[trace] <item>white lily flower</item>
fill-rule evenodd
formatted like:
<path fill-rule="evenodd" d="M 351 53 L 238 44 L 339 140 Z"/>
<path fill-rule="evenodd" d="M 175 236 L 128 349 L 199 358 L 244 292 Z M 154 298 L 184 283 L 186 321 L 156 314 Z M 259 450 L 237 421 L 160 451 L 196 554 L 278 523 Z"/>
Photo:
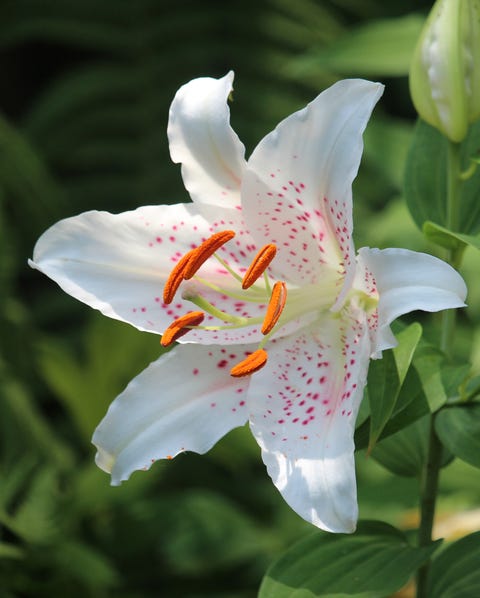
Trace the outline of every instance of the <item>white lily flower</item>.
<path fill-rule="evenodd" d="M 119 215 L 93 211 L 57 223 L 38 240 L 31 265 L 53 279 L 68 293 L 110 317 L 130 323 L 138 329 L 162 335 L 164 346 L 177 340 L 181 343 L 135 378 L 113 403 L 94 434 L 98 465 L 111 474 L 112 484 L 118 484 L 136 470 L 147 469 L 157 459 L 171 458 L 184 451 L 206 452 L 228 431 L 249 421 L 271 478 L 290 506 L 307 521 L 332 532 L 353 532 L 357 516 L 353 433 L 370 360 L 396 344 L 389 325 L 398 316 L 417 309 L 432 311 L 463 306 L 467 291 L 463 280 L 449 265 L 431 256 L 401 249 L 361 249 L 356 257 L 352 240 L 352 184 L 362 156 L 362 133 L 384 86 L 362 80 L 343 80 L 329 88 L 304 109 L 289 116 L 262 140 L 246 163 L 243 146 L 230 126 L 227 100 L 232 88 L 233 72 L 220 79 L 196 78 L 178 90 L 171 107 L 168 131 L 172 159 L 182 164 L 182 177 L 194 203 L 142 207 Z"/>

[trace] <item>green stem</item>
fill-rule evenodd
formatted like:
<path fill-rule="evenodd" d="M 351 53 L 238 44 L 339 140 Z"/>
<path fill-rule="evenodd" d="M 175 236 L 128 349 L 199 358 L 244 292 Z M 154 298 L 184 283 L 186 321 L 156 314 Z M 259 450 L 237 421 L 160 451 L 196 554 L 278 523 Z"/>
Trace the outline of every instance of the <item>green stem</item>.
<path fill-rule="evenodd" d="M 449 142 L 448 147 L 448 154 L 447 158 L 448 162 L 447 171 L 447 210 L 446 227 L 450 230 L 457 231 L 459 224 L 459 200 L 460 202 L 459 192 L 461 184 L 461 157 L 460 153 L 461 145 L 457 143 Z"/>
<path fill-rule="evenodd" d="M 421 479 L 420 516 L 420 523 L 418 533 L 418 546 L 426 546 L 432 542 L 432 535 L 442 455 L 442 446 L 435 431 L 435 414 L 431 414 L 427 458 Z M 447 176 L 447 203 L 446 226 L 449 230 L 456 231 L 459 226 L 459 209 L 461 178 L 460 144 L 450 142 L 448 151 Z M 451 352 L 456 320 L 456 310 L 447 310 L 442 313 L 442 325 L 440 345 L 441 350 L 448 356 Z M 427 561 L 419 570 L 417 576 L 417 598 L 427 598 L 428 577 L 431 563 Z M 460 265 L 461 253 L 449 251 L 446 257 L 446 261 L 456 268 Z"/>
<path fill-rule="evenodd" d="M 429 441 L 427 461 L 425 465 L 421 482 L 420 520 L 420 524 L 418 532 L 418 542 L 420 546 L 426 546 L 432 542 L 432 532 L 438 488 L 439 477 L 442 455 L 442 446 L 435 432 L 435 414 L 433 414 L 430 421 Z M 427 562 L 419 569 L 417 577 L 417 598 L 425 598 L 428 596 L 427 591 L 428 575 L 431 562 Z"/>

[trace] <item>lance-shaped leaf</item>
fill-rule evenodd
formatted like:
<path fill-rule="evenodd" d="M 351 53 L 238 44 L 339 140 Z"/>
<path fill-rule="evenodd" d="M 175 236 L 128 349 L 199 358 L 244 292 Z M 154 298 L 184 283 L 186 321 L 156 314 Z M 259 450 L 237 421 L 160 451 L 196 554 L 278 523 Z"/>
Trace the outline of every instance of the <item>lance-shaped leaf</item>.
<path fill-rule="evenodd" d="M 370 367 L 368 381 L 368 393 L 371 414 L 370 419 L 370 435 L 368 451 L 372 450 L 395 409 L 399 394 L 412 360 L 415 349 L 421 337 L 422 331 L 420 324 L 413 324 L 397 335 L 398 345 L 391 351 L 385 352 L 382 360 L 373 361 Z"/>
<path fill-rule="evenodd" d="M 429 578 L 428 596 L 435 598 L 472 598 L 480 595 L 480 569 L 478 565 L 480 558 L 480 532 L 475 532 L 451 544 L 441 551 L 433 561 Z"/>
<path fill-rule="evenodd" d="M 417 226 L 421 229 L 426 221 L 431 221 L 443 227 L 447 226 L 447 176 L 448 140 L 437 130 L 420 119 L 415 128 L 413 139 L 406 165 L 405 176 L 405 192 L 408 208 Z M 480 231 L 480 202 L 478 202 L 478 190 L 480 183 L 480 168 L 460 186 L 459 215 L 458 232 L 469 235 L 474 235 Z M 466 138 L 461 144 L 460 153 L 460 169 L 465 170 L 470 166 L 472 156 L 476 155 L 480 142 L 480 121 L 472 125 Z"/>
<path fill-rule="evenodd" d="M 420 565 L 428 559 L 438 546 L 438 542 L 421 548 L 411 546 L 402 532 L 385 523 L 373 521 L 360 522 L 357 532 L 351 536 L 316 533 L 298 542 L 275 562 L 267 572 L 260 589 L 259 598 L 290 598 L 294 596 L 309 598 L 343 596 L 362 598 L 380 598 L 390 595 L 404 586 Z"/>
<path fill-rule="evenodd" d="M 435 427 L 438 435 L 443 444 L 457 457 L 480 469 L 480 404 L 477 403 L 444 409 L 438 414 L 435 421 Z"/>

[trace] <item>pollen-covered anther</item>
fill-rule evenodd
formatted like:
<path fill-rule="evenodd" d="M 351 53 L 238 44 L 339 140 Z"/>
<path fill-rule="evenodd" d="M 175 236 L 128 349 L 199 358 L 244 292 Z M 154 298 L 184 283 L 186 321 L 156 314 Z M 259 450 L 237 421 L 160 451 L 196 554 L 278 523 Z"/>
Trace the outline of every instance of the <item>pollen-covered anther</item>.
<path fill-rule="evenodd" d="M 266 314 L 262 325 L 261 332 L 265 335 L 269 333 L 274 327 L 278 321 L 282 313 L 286 303 L 287 295 L 287 288 L 285 282 L 277 281 L 273 287 Z"/>
<path fill-rule="evenodd" d="M 233 367 L 230 372 L 231 376 L 236 377 L 244 377 L 252 374 L 261 369 L 266 364 L 268 357 L 267 352 L 263 349 L 258 349 L 250 354 L 243 360 Z"/>
<path fill-rule="evenodd" d="M 169 346 L 179 338 L 190 331 L 191 327 L 200 325 L 204 321 L 205 314 L 199 310 L 194 312 L 190 312 L 174 320 L 163 333 L 160 343 L 165 347 Z"/>
<path fill-rule="evenodd" d="M 266 270 L 276 255 L 277 249 L 275 244 L 271 243 L 266 245 L 261 248 L 253 260 L 242 280 L 242 289 L 247 289 L 255 283 L 258 279 Z"/>
<path fill-rule="evenodd" d="M 164 286 L 163 295 L 163 301 L 166 305 L 171 303 L 181 283 L 184 279 L 184 273 L 186 268 L 196 249 L 192 249 L 183 256 L 176 264 L 170 273 Z"/>
<path fill-rule="evenodd" d="M 235 232 L 231 230 L 225 230 L 214 234 L 203 242 L 202 244 L 195 249 L 190 257 L 183 273 L 183 278 L 187 280 L 192 278 L 200 268 L 214 253 L 235 236 Z"/>

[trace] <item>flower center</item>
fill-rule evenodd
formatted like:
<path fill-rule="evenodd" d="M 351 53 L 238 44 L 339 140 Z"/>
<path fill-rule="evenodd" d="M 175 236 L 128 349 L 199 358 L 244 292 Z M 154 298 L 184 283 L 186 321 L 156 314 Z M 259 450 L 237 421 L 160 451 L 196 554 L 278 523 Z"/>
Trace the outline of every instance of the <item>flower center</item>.
<path fill-rule="evenodd" d="M 196 290 L 189 288 L 184 290 L 182 298 L 191 302 L 202 311 L 192 311 L 174 320 L 162 335 L 161 342 L 162 346 L 168 346 L 191 330 L 196 329 L 211 331 L 245 327 L 258 324 L 264 337 L 260 342 L 257 350 L 250 354 L 242 361 L 232 368 L 231 375 L 236 377 L 247 376 L 259 370 L 266 364 L 268 357 L 264 347 L 268 340 L 279 327 L 308 313 L 313 312 L 315 318 L 319 317 L 319 312 L 327 312 L 335 302 L 341 282 L 338 273 L 326 271 L 321 282 L 288 289 L 285 281 L 277 281 L 272 285 L 266 271 L 277 254 L 277 248 L 273 243 L 267 244 L 259 250 L 243 277 L 233 270 L 216 252 L 236 235 L 232 230 L 226 230 L 214 234 L 196 248 L 189 251 L 179 260 L 171 272 L 165 284 L 163 295 L 164 304 L 171 303 L 182 282 L 194 278 L 196 282 L 221 294 L 267 306 L 263 317 L 249 317 L 233 315 L 223 311 L 211 303 Z M 212 257 L 216 258 L 241 287 L 238 292 L 226 289 L 198 276 L 198 272 L 202 265 Z M 206 313 L 225 323 L 220 325 L 202 325 Z"/>

